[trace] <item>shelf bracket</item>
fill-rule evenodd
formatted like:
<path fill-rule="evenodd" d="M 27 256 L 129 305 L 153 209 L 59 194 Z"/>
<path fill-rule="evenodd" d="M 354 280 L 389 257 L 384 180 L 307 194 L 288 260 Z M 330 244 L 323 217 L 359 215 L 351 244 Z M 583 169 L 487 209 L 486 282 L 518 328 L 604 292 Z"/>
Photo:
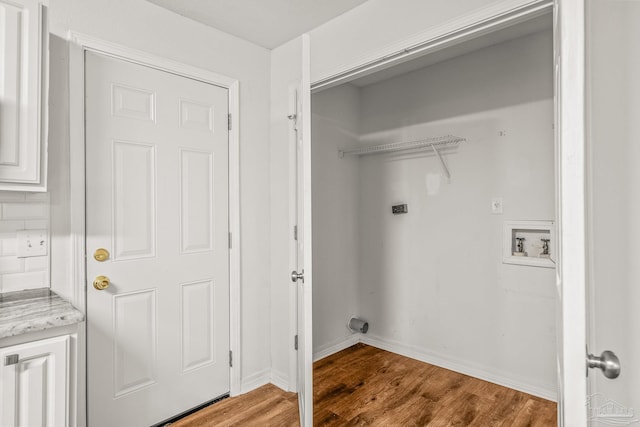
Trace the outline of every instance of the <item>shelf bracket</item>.
<path fill-rule="evenodd" d="M 451 177 L 450 173 L 442 157 L 435 146 L 436 145 L 432 145 L 433 152 L 434 152 L 440 162 L 447 179 L 450 179 Z"/>

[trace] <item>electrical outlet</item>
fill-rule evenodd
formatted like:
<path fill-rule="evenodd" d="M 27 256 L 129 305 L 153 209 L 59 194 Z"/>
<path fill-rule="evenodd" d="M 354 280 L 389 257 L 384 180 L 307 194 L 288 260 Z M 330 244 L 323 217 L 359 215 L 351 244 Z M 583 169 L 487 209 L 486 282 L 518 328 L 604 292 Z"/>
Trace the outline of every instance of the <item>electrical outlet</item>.
<path fill-rule="evenodd" d="M 26 230 L 17 232 L 17 257 L 22 258 L 29 257 L 46 256 L 48 252 L 48 234 L 47 230 Z"/>
<path fill-rule="evenodd" d="M 493 198 L 491 202 L 491 210 L 492 214 L 502 214 L 503 212 L 503 199 L 501 198 Z"/>

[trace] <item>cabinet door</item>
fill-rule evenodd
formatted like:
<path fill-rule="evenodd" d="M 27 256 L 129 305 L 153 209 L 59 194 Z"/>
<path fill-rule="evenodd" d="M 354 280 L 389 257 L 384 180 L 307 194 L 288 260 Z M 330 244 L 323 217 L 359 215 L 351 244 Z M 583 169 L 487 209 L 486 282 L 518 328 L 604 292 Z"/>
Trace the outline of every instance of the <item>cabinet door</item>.
<path fill-rule="evenodd" d="M 2 366 L 0 370 L 0 426 L 31 427 L 55 427 L 68 425 L 69 356 L 70 336 L 64 336 L 46 339 L 0 349 L 0 362 Z"/>
<path fill-rule="evenodd" d="M 48 31 L 46 25 L 46 10 L 37 0 L 0 0 L 0 190 L 46 191 L 46 145 L 47 123 L 46 119 L 47 89 Z"/>

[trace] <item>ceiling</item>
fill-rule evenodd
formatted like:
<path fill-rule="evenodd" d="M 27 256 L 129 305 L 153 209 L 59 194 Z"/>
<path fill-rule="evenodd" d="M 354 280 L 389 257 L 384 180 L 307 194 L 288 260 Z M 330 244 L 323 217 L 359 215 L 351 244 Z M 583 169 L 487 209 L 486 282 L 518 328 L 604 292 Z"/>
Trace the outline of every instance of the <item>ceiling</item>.
<path fill-rule="evenodd" d="M 326 22 L 363 3 L 368 0 L 146 0 L 152 3 L 189 18 L 269 49 L 272 49 Z"/>

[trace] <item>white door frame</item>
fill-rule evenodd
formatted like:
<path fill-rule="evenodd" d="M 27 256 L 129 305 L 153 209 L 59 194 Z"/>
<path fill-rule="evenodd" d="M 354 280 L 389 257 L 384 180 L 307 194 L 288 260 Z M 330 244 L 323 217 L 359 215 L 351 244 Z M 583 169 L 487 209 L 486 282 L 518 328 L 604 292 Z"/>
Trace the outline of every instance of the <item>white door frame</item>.
<path fill-rule="evenodd" d="M 69 46 L 70 176 L 70 201 L 71 263 L 70 267 L 73 293 L 72 304 L 86 314 L 86 299 L 85 220 L 86 216 L 85 201 L 85 96 L 84 92 L 85 80 L 84 56 L 86 51 L 91 51 L 228 89 L 229 93 L 229 112 L 232 116 L 232 124 L 229 134 L 229 228 L 231 234 L 231 247 L 229 256 L 230 270 L 230 348 L 234 355 L 233 365 L 230 369 L 230 395 L 236 395 L 241 393 L 241 359 L 240 240 L 240 220 L 239 107 L 239 81 L 229 77 L 85 35 L 69 31 L 67 38 Z M 78 425 L 84 425 L 86 418 L 86 325 L 79 332 L 78 359 L 78 387 L 76 399 L 78 404 Z"/>
<path fill-rule="evenodd" d="M 394 53 L 385 48 L 369 57 L 359 65 L 347 67 L 343 70 L 312 82 L 312 92 L 332 87 L 348 81 L 358 76 L 368 74 L 462 41 L 471 39 L 488 32 L 512 25 L 552 10 L 554 14 L 554 41 L 556 98 L 554 102 L 556 111 L 555 159 L 556 165 L 556 210 L 559 257 L 557 271 L 557 309 L 558 417 L 559 426 L 587 426 L 585 358 L 586 326 L 586 285 L 585 124 L 585 51 L 584 0 L 536 0 L 526 3 L 516 0 L 508 0 L 494 7 L 473 12 L 406 40 L 393 45 L 399 49 Z"/>
<path fill-rule="evenodd" d="M 587 388 L 586 365 L 587 320 L 586 277 L 587 268 L 586 203 L 586 142 L 585 17 L 585 0 L 555 0 L 554 36 L 556 40 L 556 68 L 555 72 L 556 86 L 556 151 L 557 175 L 556 190 L 559 245 L 559 258 L 563 261 L 558 264 L 557 277 L 558 319 L 557 323 L 558 397 L 558 414 L 559 426 L 587 426 Z"/>

